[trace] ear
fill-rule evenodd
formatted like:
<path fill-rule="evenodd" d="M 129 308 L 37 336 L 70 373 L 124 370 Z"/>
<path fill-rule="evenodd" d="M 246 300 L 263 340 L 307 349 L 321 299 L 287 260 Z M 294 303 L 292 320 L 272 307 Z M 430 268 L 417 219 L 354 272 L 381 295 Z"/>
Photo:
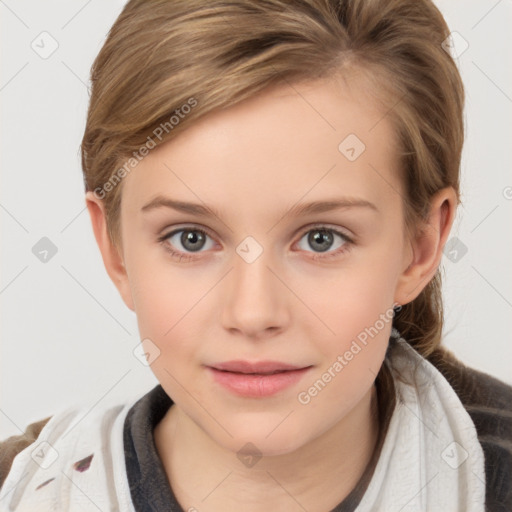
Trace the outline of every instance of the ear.
<path fill-rule="evenodd" d="M 455 216 L 457 204 L 457 196 L 453 187 L 447 187 L 438 191 L 432 198 L 428 219 L 419 227 L 418 232 L 410 243 L 408 254 L 404 259 L 404 271 L 400 274 L 395 294 L 395 302 L 402 305 L 412 302 L 421 292 L 434 276 L 440 264 L 444 247 L 450 232 Z"/>
<path fill-rule="evenodd" d="M 129 309 L 135 311 L 134 304 L 127 274 L 122 254 L 112 242 L 107 229 L 105 210 L 103 201 L 95 196 L 93 192 L 90 191 L 86 193 L 86 203 L 89 213 L 95 238 L 101 253 L 104 265 L 109 276 L 118 290 L 123 300 Z"/>

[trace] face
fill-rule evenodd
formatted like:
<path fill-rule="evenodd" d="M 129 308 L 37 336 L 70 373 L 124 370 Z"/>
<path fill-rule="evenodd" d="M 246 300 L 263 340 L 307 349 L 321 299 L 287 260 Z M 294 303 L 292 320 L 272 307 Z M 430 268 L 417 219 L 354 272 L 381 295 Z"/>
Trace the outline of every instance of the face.
<path fill-rule="evenodd" d="M 407 264 L 402 201 L 394 134 L 382 110 L 368 94 L 334 81 L 319 81 L 306 85 L 275 87 L 226 110 L 206 116 L 171 141 L 158 146 L 124 179 L 121 212 L 122 253 L 130 292 L 129 305 L 135 310 L 141 335 L 150 353 L 159 354 L 150 367 L 178 409 L 218 443 L 235 452 L 250 441 L 264 454 L 279 454 L 298 449 L 341 422 L 370 391 L 385 355 L 391 328 L 393 303 L 400 299 L 400 276 Z M 243 376 L 210 368 L 234 360 L 252 362 L 273 361 L 304 369 L 270 376 Z M 301 208 L 308 203 L 340 203 L 335 207 Z M 199 208 L 172 208 L 172 201 L 197 204 Z M 271 367 L 255 369 L 261 373 Z"/>

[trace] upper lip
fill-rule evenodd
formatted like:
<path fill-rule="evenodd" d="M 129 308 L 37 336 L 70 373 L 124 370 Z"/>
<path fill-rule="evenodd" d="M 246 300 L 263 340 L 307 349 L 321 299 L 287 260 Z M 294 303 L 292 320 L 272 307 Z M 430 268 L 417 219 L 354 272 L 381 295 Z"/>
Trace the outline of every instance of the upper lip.
<path fill-rule="evenodd" d="M 209 366 L 218 370 L 250 374 L 248 373 L 259 373 L 257 374 L 294 370 L 305 368 L 305 366 L 297 366 L 277 361 L 266 361 L 252 362 L 241 360 L 233 360 L 231 361 L 216 363 Z"/>

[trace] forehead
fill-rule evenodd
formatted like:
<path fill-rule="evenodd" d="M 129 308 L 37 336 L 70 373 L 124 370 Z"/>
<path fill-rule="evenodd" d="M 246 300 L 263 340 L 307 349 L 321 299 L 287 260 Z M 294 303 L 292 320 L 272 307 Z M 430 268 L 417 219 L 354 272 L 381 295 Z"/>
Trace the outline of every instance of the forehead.
<path fill-rule="evenodd" d="M 296 202 L 301 198 L 312 200 L 332 191 L 351 196 L 362 196 L 369 201 L 378 202 L 391 195 L 395 201 L 399 185 L 397 167 L 398 161 L 394 134 L 384 108 L 366 88 L 331 79 L 305 83 L 274 86 L 228 108 L 208 114 L 197 121 L 176 137 L 152 150 L 125 179 L 123 197 L 124 208 L 139 209 L 155 196 L 166 193 L 186 201 L 202 201 L 219 209 L 231 205 L 237 211 L 249 211 L 253 205 L 262 213 L 274 202 L 281 206 Z"/>

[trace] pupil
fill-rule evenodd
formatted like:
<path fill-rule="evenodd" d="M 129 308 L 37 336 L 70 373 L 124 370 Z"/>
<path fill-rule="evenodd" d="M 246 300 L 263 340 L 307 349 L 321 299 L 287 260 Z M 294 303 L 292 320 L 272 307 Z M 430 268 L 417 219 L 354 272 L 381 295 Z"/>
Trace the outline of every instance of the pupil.
<path fill-rule="evenodd" d="M 317 230 L 310 233 L 310 243 L 315 243 L 320 244 L 319 250 L 322 252 L 328 249 L 332 242 L 332 234 L 327 231 L 323 230 Z"/>
<path fill-rule="evenodd" d="M 188 250 L 195 251 L 202 247 L 197 248 L 197 242 L 204 241 L 204 236 L 198 232 L 192 231 L 184 231 L 181 238 L 182 238 L 181 243 L 182 241 L 183 246 L 187 248 Z M 189 243 L 193 244 L 190 248 Z"/>

